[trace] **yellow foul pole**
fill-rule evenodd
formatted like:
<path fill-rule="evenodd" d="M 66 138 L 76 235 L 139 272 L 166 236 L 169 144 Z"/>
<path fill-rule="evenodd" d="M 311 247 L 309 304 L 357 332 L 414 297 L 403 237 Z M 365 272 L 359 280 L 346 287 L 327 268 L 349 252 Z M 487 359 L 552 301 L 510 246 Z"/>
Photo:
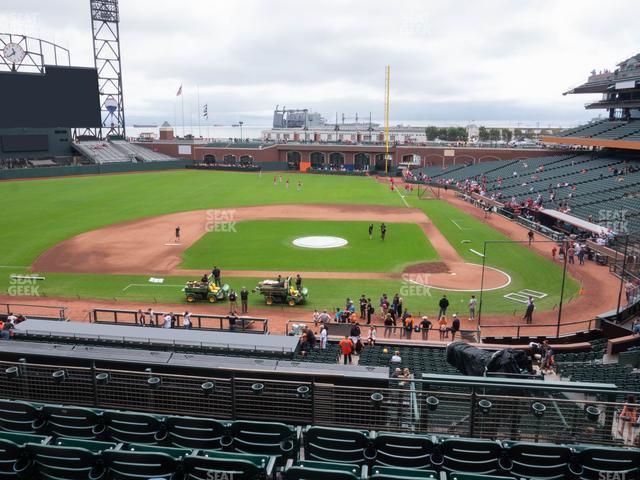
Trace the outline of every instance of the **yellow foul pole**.
<path fill-rule="evenodd" d="M 388 64 L 385 69 L 385 173 L 388 173 L 389 169 L 389 118 L 390 96 L 390 67 Z"/>

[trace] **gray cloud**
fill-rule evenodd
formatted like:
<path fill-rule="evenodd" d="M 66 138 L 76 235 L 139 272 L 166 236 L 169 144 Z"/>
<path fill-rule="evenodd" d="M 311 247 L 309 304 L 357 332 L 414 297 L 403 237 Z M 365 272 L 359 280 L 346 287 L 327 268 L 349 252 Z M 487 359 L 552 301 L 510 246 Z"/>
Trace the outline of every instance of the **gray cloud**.
<path fill-rule="evenodd" d="M 392 118 L 418 122 L 477 119 L 518 121 L 577 122 L 595 115 L 582 109 L 586 97 L 561 97 L 561 91 L 584 80 L 591 69 L 613 68 L 616 62 L 636 53 L 640 32 L 636 24 L 640 9 L 637 0 L 611 0 L 605 10 L 597 0 L 520 0 L 483 0 L 400 0 L 392 4 L 379 0 L 301 2 L 292 0 L 222 0 L 214 2 L 202 0 L 120 0 L 125 106 L 129 120 L 144 119 L 159 121 L 174 116 L 177 87 L 183 83 L 187 108 L 194 110 L 196 89 L 199 85 L 201 103 L 208 102 L 211 117 L 222 122 L 241 120 L 267 123 L 274 104 L 313 108 L 332 118 L 335 111 L 355 112 L 381 119 L 383 108 L 384 65 L 392 65 Z M 73 62 L 82 66 L 93 64 L 88 2 L 76 0 L 25 0 L 4 6 L 0 22 L 13 32 L 22 32 L 51 40 L 71 49 Z"/>

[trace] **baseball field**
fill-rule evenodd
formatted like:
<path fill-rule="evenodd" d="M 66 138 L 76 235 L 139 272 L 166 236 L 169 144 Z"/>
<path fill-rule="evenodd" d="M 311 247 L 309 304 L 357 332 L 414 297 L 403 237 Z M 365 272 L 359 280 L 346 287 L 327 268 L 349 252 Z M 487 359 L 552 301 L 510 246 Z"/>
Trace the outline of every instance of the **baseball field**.
<path fill-rule="evenodd" d="M 126 300 L 177 304 L 185 301 L 181 289 L 186 281 L 196 279 L 216 265 L 222 269 L 224 281 L 236 289 L 251 288 L 268 276 L 300 273 L 311 295 L 304 309 L 341 307 L 347 297 L 370 296 L 375 302 L 382 293 L 401 293 L 409 311 L 435 313 L 439 298 L 446 293 L 454 310 L 463 312 L 471 294 L 479 295 L 482 255 L 486 250 L 483 313 L 510 316 L 525 309 L 521 299 L 533 294 L 538 311 L 551 310 L 559 303 L 562 267 L 525 244 L 515 242 L 486 223 L 443 200 L 391 192 L 387 184 L 374 178 L 289 174 L 290 188 L 270 174 L 181 171 L 0 182 L 0 194 L 5 201 L 0 217 L 0 290 L 6 295 Z M 346 246 L 330 249 L 308 249 L 292 245 L 295 238 L 327 234 L 348 240 Z M 578 296 L 579 283 L 568 277 L 563 300 L 570 302 Z M 10 276 L 37 273 L 45 279 L 23 285 Z M 178 245 L 174 245 L 174 228 L 180 225 L 183 235 Z M 251 294 L 250 305 L 263 305 L 263 297 Z M 387 223 L 387 237 L 380 240 L 379 223 Z M 368 238 L 368 225 L 374 223 L 373 239 Z M 303 188 L 295 188 L 299 179 Z"/>

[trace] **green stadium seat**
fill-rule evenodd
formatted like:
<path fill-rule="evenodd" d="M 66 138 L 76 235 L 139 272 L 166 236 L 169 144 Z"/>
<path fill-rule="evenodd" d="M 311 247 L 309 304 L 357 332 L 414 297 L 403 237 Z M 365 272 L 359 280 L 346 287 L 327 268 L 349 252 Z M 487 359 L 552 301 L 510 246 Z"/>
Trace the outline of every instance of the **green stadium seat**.
<path fill-rule="evenodd" d="M 563 446 L 548 444 L 540 444 L 519 442 L 511 444 L 505 443 L 504 446 L 507 447 L 506 455 L 500 459 L 500 467 L 502 471 L 508 472 L 512 475 L 518 478 L 531 478 L 562 479 L 569 474 L 569 465 L 573 454 L 570 448 Z"/>
<path fill-rule="evenodd" d="M 509 477 L 493 475 L 487 475 L 467 473 L 450 473 L 447 478 L 450 480 L 513 480 L 513 477 Z"/>
<path fill-rule="evenodd" d="M 416 469 L 427 469 L 431 467 L 431 455 L 433 451 L 434 443 L 430 437 L 419 435 L 406 435 L 386 433 L 379 433 L 374 440 L 374 446 L 376 450 L 376 457 L 375 461 L 376 465 L 392 467 L 404 467 Z"/>
<path fill-rule="evenodd" d="M 155 478 L 173 478 L 180 467 L 180 462 L 172 456 L 165 453 L 153 451 L 109 450 L 102 453 L 102 457 L 107 469 L 107 477 L 111 480 L 139 480 Z"/>
<path fill-rule="evenodd" d="M 311 461 L 301 461 L 286 469 L 283 473 L 284 480 L 361 480 L 366 478 L 366 467 L 362 469 L 359 465 Z"/>
<path fill-rule="evenodd" d="M 640 449 L 631 448 L 586 447 L 578 450 L 574 464 L 571 466 L 572 470 L 579 474 L 579 478 L 591 480 L 599 480 L 603 478 L 622 478 L 628 480 L 638 480 L 640 477 Z"/>
<path fill-rule="evenodd" d="M 258 454 L 274 456 L 277 458 L 277 465 L 281 465 L 285 463 L 286 459 L 296 457 L 298 452 L 301 434 L 301 429 L 292 427 L 281 423 L 258 422 L 248 421 L 236 421 L 231 425 L 232 443 L 231 448 L 235 451 L 243 453 Z"/>
<path fill-rule="evenodd" d="M 418 470 L 411 468 L 385 467 L 378 466 L 373 467 L 369 478 L 372 480 L 416 480 L 439 479 L 440 477 L 439 473 L 434 470 Z"/>
<path fill-rule="evenodd" d="M 175 447 L 212 450 L 216 450 L 221 448 L 221 441 L 229 427 L 226 424 L 213 419 L 177 416 L 170 416 L 164 419 L 167 430 L 169 444 Z"/>
<path fill-rule="evenodd" d="M 355 464 L 362 465 L 369 463 L 375 458 L 375 450 L 367 432 L 356 430 L 352 430 L 324 427 L 309 427 L 306 431 L 304 436 L 305 440 L 305 459 L 337 463 Z"/>
<path fill-rule="evenodd" d="M 18 432 L 36 434 L 42 432 L 45 422 L 45 418 L 41 408 L 29 403 L 16 400 L 0 400 L 0 430 L 12 432 Z"/>
<path fill-rule="evenodd" d="M 449 472 L 468 473 L 474 473 L 486 475 L 496 474 L 499 469 L 499 462 L 502 452 L 502 447 L 498 442 L 486 440 L 466 439 L 458 439 L 452 438 L 443 440 L 442 442 L 435 445 L 431 459 L 432 463 L 436 469 Z"/>
<path fill-rule="evenodd" d="M 108 436 L 111 440 L 124 443 L 141 443 L 153 445 L 164 443 L 167 437 L 167 432 L 163 422 L 159 417 L 148 414 L 105 410 L 103 415 L 107 428 Z"/>
<path fill-rule="evenodd" d="M 46 405 L 42 408 L 46 419 L 46 429 L 48 434 L 58 437 L 69 437 L 89 439 L 97 439 L 104 438 L 106 431 L 101 413 L 95 411 L 87 408 L 50 405 Z"/>
<path fill-rule="evenodd" d="M 118 448 L 118 444 L 114 442 L 110 442 L 70 438 L 58 438 L 51 442 L 55 446 L 73 447 L 82 448 L 98 454 L 103 451 Z"/>
<path fill-rule="evenodd" d="M 16 469 L 20 471 L 24 478 L 36 478 L 44 480 L 91 480 L 103 478 L 105 472 L 101 460 L 101 454 L 82 448 L 27 443 L 25 447 L 28 457 L 17 464 Z"/>
<path fill-rule="evenodd" d="M 33 443 L 46 444 L 50 437 L 34 435 L 6 432 L 0 432 L 0 480 L 17 478 L 17 474 L 13 466 L 19 465 L 21 459 L 25 457 L 25 451 L 23 447 L 27 443 Z"/>
<path fill-rule="evenodd" d="M 187 455 L 193 453 L 193 449 L 185 448 L 179 448 L 162 446 L 139 444 L 129 444 L 120 450 L 128 451 L 143 452 L 162 453 L 170 456 L 175 459 L 180 459 Z"/>
<path fill-rule="evenodd" d="M 185 456 L 182 461 L 186 480 L 211 480 L 211 474 L 218 474 L 219 480 L 260 480 L 273 477 L 276 459 L 265 455 L 256 455 L 204 450 L 195 455 Z"/>

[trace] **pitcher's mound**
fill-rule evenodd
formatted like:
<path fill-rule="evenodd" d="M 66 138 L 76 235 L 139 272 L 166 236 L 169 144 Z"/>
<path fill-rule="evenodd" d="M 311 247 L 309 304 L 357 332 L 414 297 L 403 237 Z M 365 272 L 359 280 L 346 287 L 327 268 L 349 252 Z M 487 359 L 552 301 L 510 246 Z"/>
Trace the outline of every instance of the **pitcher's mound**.
<path fill-rule="evenodd" d="M 300 237 L 293 240 L 293 244 L 298 247 L 318 249 L 338 248 L 347 245 L 348 241 L 344 238 L 331 236 L 308 236 L 306 237 Z"/>

